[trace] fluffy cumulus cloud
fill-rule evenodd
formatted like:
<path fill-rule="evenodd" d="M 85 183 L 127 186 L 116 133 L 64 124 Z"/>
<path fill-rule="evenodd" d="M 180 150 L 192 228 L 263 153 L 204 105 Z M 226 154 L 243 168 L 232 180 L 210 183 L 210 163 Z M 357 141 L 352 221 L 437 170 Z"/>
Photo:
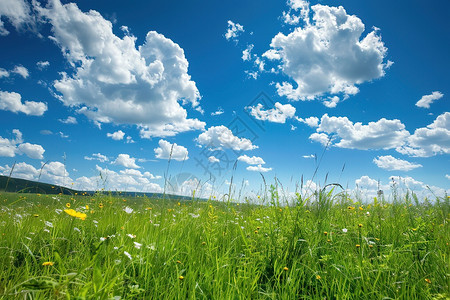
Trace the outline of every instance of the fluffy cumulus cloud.
<path fill-rule="evenodd" d="M 430 108 L 430 104 L 432 104 L 435 100 L 439 100 L 440 99 L 444 96 L 441 92 L 437 91 L 435 91 L 431 93 L 433 94 L 427 95 L 425 95 L 415 104 L 417 107 L 428 108 L 426 109 Z"/>
<path fill-rule="evenodd" d="M 184 147 L 176 144 L 177 143 L 171 143 L 165 140 L 160 140 L 159 143 L 159 147 L 154 149 L 155 154 L 156 158 L 163 159 L 170 159 L 168 158 L 178 161 L 183 161 L 188 159 L 188 152 L 187 148 Z"/>
<path fill-rule="evenodd" d="M 366 175 L 365 175 L 355 181 L 356 188 L 354 192 L 364 199 L 376 197 L 379 190 L 383 191 L 383 194 L 386 199 L 392 199 L 393 191 L 394 189 L 400 197 L 408 192 L 413 192 L 421 199 L 428 197 L 434 200 L 435 196 L 442 197 L 450 191 L 447 191 L 439 187 L 433 186 L 420 181 L 408 176 L 390 176 L 389 179 L 380 180 L 376 180 Z"/>
<path fill-rule="evenodd" d="M 0 173 L 4 175 L 8 175 L 12 172 L 12 177 L 25 179 L 32 180 L 54 184 L 68 187 L 72 187 L 73 180 L 70 178 L 69 173 L 66 169 L 63 163 L 59 162 L 51 162 L 44 164 L 38 167 L 28 164 L 24 162 L 19 163 L 15 164 L 13 169 L 8 165 L 4 166 L 0 166 Z"/>
<path fill-rule="evenodd" d="M 334 141 L 334 146 L 344 148 L 365 150 L 372 149 L 392 149 L 397 147 L 401 147 L 409 136 L 409 132 L 405 130 L 405 125 L 396 119 L 390 120 L 383 118 L 375 122 L 369 122 L 366 126 L 359 122 L 354 123 L 346 117 L 329 117 L 327 113 L 321 117 L 320 123 L 316 130 L 317 132 L 310 136 L 310 139 L 323 143 L 330 138 Z"/>
<path fill-rule="evenodd" d="M 73 70 L 72 74 L 62 73 L 62 78 L 53 83 L 56 94 L 64 105 L 78 108 L 78 112 L 98 123 L 135 124 L 141 129 L 141 137 L 148 138 L 155 136 L 172 136 L 184 131 L 204 128 L 205 124 L 197 119 L 189 119 L 186 110 L 182 105 L 190 104 L 194 109 L 201 110 L 199 104 L 200 94 L 188 71 L 188 61 L 181 47 L 168 38 L 154 31 L 149 31 L 142 45 L 136 46 L 137 38 L 126 32 L 122 38 L 113 33 L 112 23 L 105 19 L 96 11 L 83 12 L 73 3 L 63 4 L 58 0 L 53 0 L 45 7 L 36 6 L 35 8 L 39 15 L 51 25 L 52 39 L 60 48 Z"/>
<path fill-rule="evenodd" d="M 284 21 L 290 24 L 296 24 L 303 19 L 303 25 L 296 28 L 288 34 L 279 33 L 271 40 L 271 47 L 262 57 L 278 62 L 282 72 L 293 80 L 296 86 L 287 81 L 275 84 L 279 95 L 284 96 L 291 100 L 309 100 L 319 98 L 326 94 L 346 98 L 359 92 L 357 85 L 384 76 L 386 69 L 393 63 L 385 61 L 387 50 L 376 28 L 363 36 L 365 29 L 363 22 L 356 16 L 347 14 L 343 7 L 331 7 L 317 4 L 311 7 L 312 19 L 310 21 L 308 3 L 304 1 L 290 1 L 291 10 L 284 14 Z M 326 100 L 327 106 L 334 107 L 339 101 L 338 97 Z M 296 17 L 293 13 L 301 13 Z"/>
<path fill-rule="evenodd" d="M 265 161 L 260 157 L 254 156 L 250 157 L 246 155 L 243 155 L 238 157 L 238 160 L 246 163 L 250 165 L 260 165 L 265 164 Z"/>
<path fill-rule="evenodd" d="M 27 115 L 42 116 L 47 110 L 47 104 L 42 102 L 28 101 L 22 102 L 22 98 L 20 94 L 13 92 L 0 91 L 0 109 L 3 110 L 10 111 L 16 113 L 21 112 Z"/>
<path fill-rule="evenodd" d="M 155 176 L 148 172 L 143 173 L 137 170 L 131 169 L 127 169 L 116 172 L 96 165 L 96 176 L 88 177 L 85 176 L 77 178 L 74 182 L 74 188 L 81 190 L 88 190 L 93 191 L 102 189 L 108 190 L 121 191 L 142 192 L 159 193 L 163 191 L 160 185 L 150 180 L 162 178 L 159 176 Z"/>
<path fill-rule="evenodd" d="M 416 129 L 414 133 L 407 138 L 406 144 L 396 149 L 398 152 L 412 156 L 419 157 L 428 157 L 440 154 L 450 154 L 450 112 L 445 112 L 437 117 L 434 122 L 426 127 Z"/>
<path fill-rule="evenodd" d="M 126 167 L 124 168 L 128 168 L 137 169 L 141 167 L 136 164 L 136 158 L 130 157 L 130 155 L 128 154 L 119 154 L 117 158 L 114 160 L 113 164 L 114 164 Z"/>
<path fill-rule="evenodd" d="M 394 170 L 397 171 L 409 171 L 417 168 L 422 167 L 422 165 L 409 162 L 409 161 L 398 159 L 390 155 L 386 155 L 388 156 L 379 156 L 373 159 L 373 162 L 380 168 L 392 171 Z"/>
<path fill-rule="evenodd" d="M 0 3 L 0 36 L 5 36 L 9 34 L 9 31 L 5 27 L 4 21 L 7 20 L 16 30 L 20 30 L 25 28 L 29 26 L 32 21 L 32 18 L 30 12 L 30 8 L 26 1 L 22 0 L 2 0 Z"/>
<path fill-rule="evenodd" d="M 231 40 L 238 41 L 238 37 L 244 30 L 243 26 L 238 23 L 236 23 L 232 22 L 234 21 L 228 20 L 227 25 L 228 23 L 227 32 L 225 33 L 225 37 L 227 40 Z"/>
<path fill-rule="evenodd" d="M 251 165 L 246 167 L 246 170 L 250 171 L 259 172 L 268 172 L 272 170 L 272 168 L 268 168 L 261 166 L 265 164 L 265 161 L 260 157 L 254 156 L 250 157 L 246 155 L 242 155 L 238 157 L 238 160 L 244 162 L 249 165 Z"/>
<path fill-rule="evenodd" d="M 161 192 L 164 190 L 156 183 L 150 181 L 162 178 L 160 176 L 156 176 L 147 171 L 143 173 L 137 170 L 131 169 L 121 170 L 119 173 L 97 166 L 95 172 L 98 175 L 90 177 L 83 176 L 76 179 L 71 178 L 63 163 L 59 162 L 50 162 L 46 164 L 42 164 L 38 167 L 22 162 L 15 164 L 12 174 L 14 178 L 21 178 L 29 180 L 38 180 L 42 182 L 64 186 L 81 190 L 88 190 L 93 191 L 105 188 L 106 190 L 142 192 Z M 8 165 L 0 166 L 0 174 L 5 175 L 10 175 L 12 167 Z"/>
<path fill-rule="evenodd" d="M 250 140 L 246 138 L 240 138 L 234 135 L 230 129 L 225 126 L 221 125 L 222 126 L 212 126 L 206 131 L 200 134 L 196 140 L 199 144 L 207 146 L 213 148 L 228 148 L 232 149 L 236 151 L 245 150 L 243 151 L 252 150 L 258 148 L 258 146 L 252 144 Z"/>
<path fill-rule="evenodd" d="M 24 154 L 33 159 L 42 159 L 44 158 L 43 155 L 45 151 L 43 147 L 40 145 L 27 143 L 23 143 L 19 145 L 18 144 L 18 148 L 19 152 Z"/>
<path fill-rule="evenodd" d="M 212 163 L 220 163 L 220 160 L 214 156 L 209 156 L 208 159 L 209 162 Z"/>
<path fill-rule="evenodd" d="M 309 7 L 309 3 L 308 1 L 300 0 L 289 0 L 287 3 L 289 7 L 289 10 L 283 12 L 283 20 L 286 24 L 293 25 L 297 25 L 302 20 L 307 24 L 309 25 L 309 16 L 308 16 L 310 11 Z"/>
<path fill-rule="evenodd" d="M 28 69 L 22 66 L 15 66 L 13 70 L 10 72 L 17 74 L 21 76 L 25 79 L 29 77 L 29 73 Z"/>
<path fill-rule="evenodd" d="M 304 123 L 310 127 L 318 127 L 319 122 L 319 118 L 313 116 L 313 117 L 304 118 L 304 119 L 299 117 L 295 117 L 299 122 Z"/>
<path fill-rule="evenodd" d="M 123 131 L 119 130 L 113 133 L 107 133 L 107 137 L 109 137 L 113 139 L 114 140 L 122 140 L 124 138 L 125 134 Z"/>
<path fill-rule="evenodd" d="M 253 107 L 248 107 L 250 113 L 255 119 L 277 123 L 285 123 L 286 119 L 293 118 L 295 115 L 296 109 L 290 104 L 286 104 L 284 105 L 276 101 L 275 107 L 271 109 L 265 110 L 262 104 L 260 103 Z"/>
<path fill-rule="evenodd" d="M 4 138 L 0 136 L 0 156 L 7 157 L 14 157 L 18 155 L 24 154 L 33 159 L 43 159 L 43 155 L 45 151 L 41 145 L 26 143 L 23 142 L 22 133 L 18 129 L 14 129 L 13 133 L 15 137 L 11 139 Z"/>
<path fill-rule="evenodd" d="M 248 166 L 246 169 L 246 170 L 251 171 L 257 172 L 261 172 L 263 173 L 268 172 L 272 170 L 272 168 L 268 168 L 264 167 L 260 164 L 256 166 L 251 165 L 253 166 Z"/>

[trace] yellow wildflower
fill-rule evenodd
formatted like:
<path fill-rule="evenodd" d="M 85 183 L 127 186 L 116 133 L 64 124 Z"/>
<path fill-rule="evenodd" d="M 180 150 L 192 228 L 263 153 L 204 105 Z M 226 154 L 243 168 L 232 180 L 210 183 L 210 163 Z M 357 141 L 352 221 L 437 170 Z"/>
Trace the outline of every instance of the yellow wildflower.
<path fill-rule="evenodd" d="M 44 266 L 52 266 L 55 264 L 53 262 L 47 261 L 49 262 L 45 262 L 41 265 Z"/>
<path fill-rule="evenodd" d="M 180 275 L 179 278 L 179 280 L 183 280 L 184 278 L 184 276 Z"/>
<path fill-rule="evenodd" d="M 66 203 L 66 207 L 69 208 L 71 207 L 71 204 L 70 203 Z"/>
<path fill-rule="evenodd" d="M 283 269 L 284 271 L 288 271 L 290 269 L 288 267 L 284 267 Z"/>
<path fill-rule="evenodd" d="M 426 283 L 431 284 L 431 280 L 427 278 L 425 278 Z"/>
<path fill-rule="evenodd" d="M 104 207 L 103 203 L 99 203 L 99 208 L 103 208 Z"/>
<path fill-rule="evenodd" d="M 321 276 L 320 275 L 316 275 L 316 279 L 319 280 L 321 279 Z"/>
<path fill-rule="evenodd" d="M 67 209 L 63 211 L 65 212 L 69 215 L 73 217 L 80 218 L 78 219 L 85 220 L 87 216 L 85 213 L 78 212 L 73 209 Z"/>

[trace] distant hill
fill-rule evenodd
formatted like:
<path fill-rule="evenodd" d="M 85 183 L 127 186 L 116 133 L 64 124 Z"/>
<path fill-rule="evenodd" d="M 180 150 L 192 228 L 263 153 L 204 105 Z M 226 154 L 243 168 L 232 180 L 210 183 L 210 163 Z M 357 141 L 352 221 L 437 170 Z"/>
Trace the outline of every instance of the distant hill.
<path fill-rule="evenodd" d="M 74 194 L 91 196 L 98 192 L 96 191 L 81 191 L 56 185 L 23 179 L 16 178 L 0 175 L 0 191 L 27 193 L 53 194 L 57 194 L 61 193 L 67 195 L 74 195 Z M 110 195 L 125 197 L 138 197 L 159 198 L 157 199 L 163 198 L 164 194 L 160 193 L 129 192 L 125 191 L 105 191 L 102 193 L 112 194 Z M 174 200 L 189 200 L 193 197 L 182 196 L 178 195 L 166 194 L 166 198 Z"/>

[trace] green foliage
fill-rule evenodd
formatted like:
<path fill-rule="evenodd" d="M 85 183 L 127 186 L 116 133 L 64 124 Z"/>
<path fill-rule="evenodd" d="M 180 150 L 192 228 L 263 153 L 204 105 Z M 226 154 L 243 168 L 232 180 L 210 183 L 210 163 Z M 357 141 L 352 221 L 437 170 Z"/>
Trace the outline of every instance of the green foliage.
<path fill-rule="evenodd" d="M 223 203 L 214 201 L 151 199 L 146 197 L 126 198 L 115 195 L 100 193 L 93 196 L 0 193 L 0 299 L 273 299 L 444 299 L 449 297 L 449 198 L 421 202 L 413 193 L 402 198 L 396 193 L 394 204 L 374 199 L 374 203 L 362 205 L 343 193 L 336 193 L 339 185 L 330 185 L 308 197 L 297 194 L 291 206 L 283 205 L 277 186 L 270 186 L 269 205 Z M 88 216 L 84 221 L 64 213 L 67 206 Z"/>

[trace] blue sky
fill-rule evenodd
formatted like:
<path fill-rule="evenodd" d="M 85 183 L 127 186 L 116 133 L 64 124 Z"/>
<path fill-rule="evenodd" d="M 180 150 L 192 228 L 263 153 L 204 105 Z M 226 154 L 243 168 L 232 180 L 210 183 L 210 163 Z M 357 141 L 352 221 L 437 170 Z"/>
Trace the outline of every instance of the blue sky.
<path fill-rule="evenodd" d="M 443 195 L 450 190 L 449 156 L 450 152 L 449 72 L 450 34 L 448 1 L 421 2 L 417 1 L 278 1 L 176 2 L 136 1 L 48 1 L 5 0 L 0 6 L 0 173 L 9 175 L 14 164 L 13 176 L 90 190 L 101 189 L 162 192 L 167 168 L 171 193 L 191 194 L 194 188 L 204 196 L 227 193 L 232 175 L 234 193 L 251 197 L 262 193 L 262 175 L 271 184 L 277 176 L 288 195 L 302 178 L 309 188 L 337 181 L 354 193 L 356 189 L 365 196 L 373 196 L 379 186 L 388 194 L 393 182 L 402 190 L 410 189 L 420 194 L 430 193 L 427 186 L 436 194 Z"/>

